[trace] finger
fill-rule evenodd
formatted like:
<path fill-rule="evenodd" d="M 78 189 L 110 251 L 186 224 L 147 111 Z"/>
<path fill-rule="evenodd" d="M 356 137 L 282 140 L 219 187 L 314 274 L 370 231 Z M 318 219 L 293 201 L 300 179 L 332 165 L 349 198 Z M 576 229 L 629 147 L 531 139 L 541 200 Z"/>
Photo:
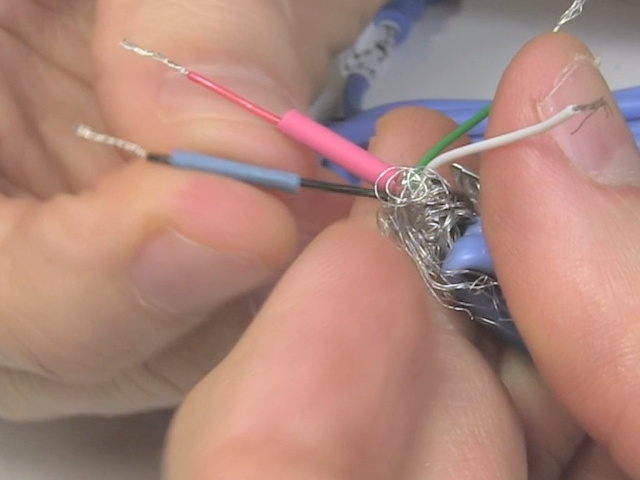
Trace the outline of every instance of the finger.
<path fill-rule="evenodd" d="M 189 396 L 172 426 L 167 467 L 167 478 L 193 479 L 238 477 L 247 478 L 444 478 L 510 478 L 519 468 L 516 462 L 500 460 L 508 448 L 518 452 L 517 429 L 504 398 L 501 391 L 489 369 L 474 349 L 444 326 L 443 314 L 425 287 L 411 260 L 380 235 L 367 213 L 357 219 L 355 212 L 351 221 L 338 224 L 322 233 L 289 269 L 237 347 Z M 401 146 L 425 126 L 411 122 L 401 135 L 387 137 Z M 486 464 L 478 465 L 478 458 L 488 459 Z"/>
<path fill-rule="evenodd" d="M 571 460 L 584 437 L 583 431 L 568 412 L 557 401 L 548 390 L 528 360 L 515 352 L 507 350 L 499 359 L 498 364 L 501 379 L 508 389 L 527 436 L 528 478 L 545 480 L 559 477 L 565 467 Z M 410 165 L 415 163 L 416 154 L 425 151 L 448 133 L 454 126 L 452 122 L 437 112 L 411 108 L 397 110 L 383 117 L 376 127 L 385 134 L 372 139 L 371 146 L 378 155 L 394 164 Z M 441 348 L 451 357 L 455 357 L 456 369 L 446 375 L 448 391 L 438 396 L 443 400 L 437 415 L 429 415 L 429 424 L 424 442 L 430 451 L 436 451 L 446 445 L 456 443 L 455 439 L 446 440 L 454 422 L 462 425 L 458 431 L 473 427 L 479 416 L 477 410 L 452 408 L 449 398 L 461 398 L 469 393 L 469 378 L 458 372 L 473 371 L 475 381 L 481 376 L 471 368 L 461 368 L 460 364 L 479 362 L 460 346 L 459 337 L 450 335 L 450 342 Z M 379 210 L 377 202 L 361 198 L 354 204 L 353 217 L 360 217 L 374 224 Z M 474 331 L 468 317 L 450 315 L 443 318 L 458 331 L 470 338 L 474 338 Z M 441 430 L 436 427 L 433 417 L 446 418 Z M 464 458 L 464 446 L 457 442 L 457 456 Z M 435 458 L 451 458 L 451 450 L 443 454 L 433 453 Z M 402 138 L 402 143 L 388 140 Z M 473 418 L 467 418 L 469 411 L 473 412 Z M 475 164 L 476 158 L 467 159 Z M 461 385 L 457 391 L 455 385 Z"/>
<path fill-rule="evenodd" d="M 635 143 L 585 45 L 566 35 L 547 35 L 533 41 L 517 57 L 506 73 L 497 94 L 490 124 L 490 134 L 513 130 L 536 122 L 571 104 L 588 103 L 604 97 L 611 112 L 599 111 L 584 121 L 579 118 L 546 134 L 496 151 L 486 156 L 482 164 L 482 198 L 487 238 L 511 311 L 541 373 L 561 400 L 599 442 L 609 447 L 613 457 L 633 476 L 640 475 L 636 434 L 640 426 L 640 412 L 635 406 L 640 390 L 640 325 L 635 301 L 639 267 L 637 210 L 640 206 L 640 160 Z"/>
<path fill-rule="evenodd" d="M 506 349 L 499 359 L 498 366 L 500 377 L 508 391 L 525 435 L 527 447 L 527 456 L 528 480 L 549 480 L 561 478 L 567 467 L 573 464 L 576 454 L 585 438 L 584 431 L 569 411 L 561 404 L 542 379 L 529 358 L 511 349 Z"/>
<path fill-rule="evenodd" d="M 454 129 L 457 125 L 451 119 L 436 111 L 415 107 L 406 107 L 391 111 L 383 116 L 376 124 L 376 135 L 370 140 L 370 147 L 379 157 L 384 159 L 392 165 L 407 166 L 415 166 L 423 155 L 435 144 Z M 379 204 L 378 200 L 358 199 L 352 207 L 352 216 L 360 217 L 375 216 L 379 210 Z M 469 142 L 467 138 L 463 137 L 452 144 L 449 148 L 454 148 Z M 470 157 L 464 160 L 471 169 L 476 162 L 476 157 Z M 450 179 L 450 172 L 445 170 L 438 172 Z M 395 139 L 403 138 L 401 142 Z"/>
<path fill-rule="evenodd" d="M 292 108 L 305 111 L 323 83 L 331 55 L 345 47 L 382 2 L 373 0 L 346 2 L 339 0 L 311 3 L 247 0 L 240 2 L 201 0 L 187 2 L 118 0 L 99 2 L 95 50 L 98 61 L 98 92 L 107 120 L 112 129 L 156 149 L 188 148 L 233 159 L 291 170 L 313 178 L 325 175 L 309 151 L 288 140 L 271 125 L 212 93 L 192 84 L 176 72 L 123 50 L 117 44 L 124 38 L 129 38 L 151 49 L 158 50 L 278 115 Z M 300 217 L 336 219 L 344 215 L 347 198 L 333 196 L 319 202 L 303 201 Z M 336 210 L 331 216 L 316 212 Z M 312 226 L 317 231 L 326 223 Z"/>
<path fill-rule="evenodd" d="M 281 204 L 270 196 L 242 184 L 212 177 L 172 171 L 168 168 L 136 162 L 105 180 L 96 191 L 74 197 L 65 196 L 44 204 L 31 203 L 15 211 L 12 227 L 4 231 L 0 252 L 3 261 L 0 267 L 0 316 L 3 320 L 0 335 L 1 362 L 4 366 L 28 371 L 66 382 L 95 382 L 150 356 L 190 329 L 223 303 L 272 279 L 293 254 L 296 246 L 295 228 L 289 214 Z"/>
<path fill-rule="evenodd" d="M 237 348 L 189 397 L 171 435 L 172 449 L 167 478 L 221 478 L 231 475 L 246 478 L 297 478 L 310 475 L 331 478 L 347 471 L 354 478 L 365 478 L 396 467 L 390 458 L 365 468 L 364 460 L 387 450 L 402 458 L 403 440 L 399 432 L 408 428 L 415 410 L 428 397 L 423 385 L 432 372 L 430 358 L 429 322 L 424 322 L 429 304 L 418 282 L 418 288 L 401 280 L 404 275 L 416 275 L 411 264 L 373 230 L 365 226 L 340 224 L 321 235 L 287 273 Z M 375 302 L 365 300 L 380 291 L 388 292 L 387 298 Z M 416 313 L 398 318 L 398 304 Z M 364 434 L 373 427 L 376 438 L 365 440 Z M 361 473 L 353 465 L 355 455 L 357 463 L 364 469 Z M 408 388 L 412 394 L 403 399 Z"/>
<path fill-rule="evenodd" d="M 450 476 L 454 467 L 456 478 L 500 477 L 513 478 L 524 464 L 517 463 L 523 458 L 524 450 L 518 423 L 512 415 L 511 406 L 493 372 L 473 343 L 482 342 L 474 325 L 466 315 L 456 314 L 439 306 L 430 312 L 429 319 L 435 321 L 434 332 L 433 362 L 438 373 L 430 388 L 435 392 L 429 404 L 413 421 L 417 427 L 414 444 L 405 464 L 405 474 L 410 478 L 438 478 Z M 418 108 L 398 109 L 383 117 L 377 124 L 377 133 L 371 146 L 379 156 L 395 164 L 411 165 L 456 126 L 452 121 L 440 113 Z M 354 205 L 351 218 L 374 226 L 381 207 L 371 200 L 359 199 Z M 462 160 L 467 167 L 474 168 L 477 158 L 473 156 Z M 449 148 L 455 148 L 469 141 L 463 137 Z M 450 178 L 449 171 L 440 171 L 444 175 Z M 424 291 L 431 295 L 425 284 Z"/>
<path fill-rule="evenodd" d="M 301 153 L 274 131 L 271 125 L 213 94 L 190 83 L 182 76 L 163 66 L 124 51 L 118 44 L 123 38 L 131 39 L 144 46 L 161 52 L 236 91 L 278 114 L 298 104 L 303 108 L 309 103 L 310 87 L 292 50 L 284 43 L 290 36 L 283 12 L 271 2 L 247 2 L 240 4 L 207 0 L 192 2 L 136 2 L 129 0 L 121 0 L 114 2 L 99 2 L 97 14 L 98 21 L 95 45 L 98 62 L 98 87 L 108 121 L 116 129 L 127 133 L 142 142 L 164 150 L 180 146 L 238 159 L 248 158 L 259 163 L 271 162 L 281 167 L 291 167 L 298 163 Z"/>
<path fill-rule="evenodd" d="M 628 480 L 631 478 L 623 473 L 610 457 L 605 448 L 591 441 L 587 441 L 583 446 L 569 468 L 566 470 L 561 478 L 564 480 Z"/>
<path fill-rule="evenodd" d="M 194 386 L 226 356 L 255 315 L 255 310 L 249 301 L 235 301 L 224 305 L 216 311 L 216 318 L 221 318 L 225 321 L 207 321 L 181 336 L 155 355 L 104 378 L 88 382 L 74 383 L 14 369 L 0 368 L 0 383 L 2 390 L 0 397 L 0 417 L 14 421 L 37 420 L 83 415 L 119 415 L 175 407 Z"/>

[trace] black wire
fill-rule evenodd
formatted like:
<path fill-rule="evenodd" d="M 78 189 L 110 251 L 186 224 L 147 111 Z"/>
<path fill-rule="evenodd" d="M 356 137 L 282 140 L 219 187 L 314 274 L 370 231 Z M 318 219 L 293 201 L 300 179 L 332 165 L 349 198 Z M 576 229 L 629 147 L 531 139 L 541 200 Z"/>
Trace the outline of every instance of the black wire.
<path fill-rule="evenodd" d="M 148 153 L 146 157 L 147 160 L 156 162 L 160 163 L 171 164 L 171 157 L 170 155 L 154 153 Z"/>
<path fill-rule="evenodd" d="M 361 187 L 350 185 L 332 183 L 302 178 L 301 181 L 301 187 L 310 188 L 337 193 L 373 198 L 378 198 L 383 201 L 386 200 L 386 194 L 383 192 L 376 193 L 375 189 Z"/>
<path fill-rule="evenodd" d="M 383 192 L 379 192 L 378 196 L 373 188 L 366 188 L 350 185 L 333 183 L 301 178 L 300 183 L 301 187 L 316 189 L 329 192 L 359 196 L 371 198 L 378 198 L 384 201 L 387 199 L 387 195 Z M 150 161 L 172 165 L 170 155 L 154 153 L 148 153 L 146 158 Z"/>

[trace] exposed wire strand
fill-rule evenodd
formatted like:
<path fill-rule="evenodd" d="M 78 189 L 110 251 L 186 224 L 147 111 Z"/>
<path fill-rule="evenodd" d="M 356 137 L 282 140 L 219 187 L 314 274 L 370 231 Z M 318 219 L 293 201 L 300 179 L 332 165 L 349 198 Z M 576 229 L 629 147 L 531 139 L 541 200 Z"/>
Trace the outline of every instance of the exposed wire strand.
<path fill-rule="evenodd" d="M 77 124 L 74 129 L 74 134 L 78 137 L 97 143 L 103 144 L 117 148 L 136 155 L 143 158 L 147 158 L 148 153 L 144 148 L 139 145 L 129 141 L 102 133 L 97 132 L 90 127 L 84 124 Z"/>
<path fill-rule="evenodd" d="M 556 33 L 566 24 L 573 20 L 582 14 L 584 5 L 586 2 L 586 0 L 574 0 L 570 7 L 565 11 L 552 31 Z"/>
<path fill-rule="evenodd" d="M 175 62 L 158 52 L 142 48 L 138 45 L 124 38 L 120 43 L 123 48 L 138 55 L 150 58 L 161 63 L 185 76 L 189 73 L 189 70 L 185 67 Z"/>

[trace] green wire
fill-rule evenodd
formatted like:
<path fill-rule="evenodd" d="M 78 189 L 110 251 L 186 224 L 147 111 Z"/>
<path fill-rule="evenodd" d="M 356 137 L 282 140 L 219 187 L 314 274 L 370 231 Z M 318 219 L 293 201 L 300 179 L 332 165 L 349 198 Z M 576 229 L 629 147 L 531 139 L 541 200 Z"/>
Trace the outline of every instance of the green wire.
<path fill-rule="evenodd" d="M 489 104 L 465 122 L 461 124 L 454 130 L 446 136 L 427 152 L 417 165 L 419 167 L 424 167 L 453 143 L 468 132 L 474 127 L 488 117 L 491 108 L 491 104 Z"/>

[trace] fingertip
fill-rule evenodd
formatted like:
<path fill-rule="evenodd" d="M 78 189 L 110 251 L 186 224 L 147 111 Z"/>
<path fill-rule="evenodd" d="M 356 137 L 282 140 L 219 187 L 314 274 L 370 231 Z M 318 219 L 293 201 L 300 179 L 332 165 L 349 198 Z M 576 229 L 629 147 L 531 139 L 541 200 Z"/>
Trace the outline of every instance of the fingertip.
<path fill-rule="evenodd" d="M 481 164 L 481 200 L 484 229 L 503 288 L 514 296 L 511 305 L 517 310 L 519 302 L 525 302 L 533 293 L 541 291 L 539 280 L 535 288 L 523 286 L 527 282 L 516 281 L 526 264 L 531 273 L 527 278 L 540 278 L 546 275 L 545 269 L 558 266 L 569 250 L 576 251 L 576 246 L 569 247 L 558 233 L 558 224 L 551 220 L 559 214 L 568 219 L 564 224 L 573 228 L 576 233 L 588 229 L 589 222 L 584 215 L 585 199 L 590 196 L 594 199 L 602 195 L 599 188 L 576 169 L 554 138 L 555 129 L 489 152 L 483 156 Z M 577 39 L 569 35 L 552 33 L 540 36 L 528 43 L 516 56 L 506 71 L 500 83 L 493 106 L 487 133 L 489 137 L 517 130 L 543 121 L 540 106 L 576 66 L 586 59 L 591 65 L 595 61 L 589 49 Z M 600 85 L 581 102 L 586 102 L 608 93 L 607 88 Z M 583 244 L 591 235 L 586 231 L 581 236 Z M 584 138 L 574 138 L 573 142 L 584 142 Z"/>
<path fill-rule="evenodd" d="M 436 111 L 418 107 L 403 107 L 391 111 L 381 117 L 376 123 L 375 134 L 370 143 L 370 150 L 377 155 L 393 165 L 412 166 L 416 165 L 422 156 L 430 146 L 434 144 L 456 127 L 455 122 L 445 115 Z"/>
<path fill-rule="evenodd" d="M 594 58 L 587 46 L 571 35 L 560 33 L 548 33 L 535 38 L 524 46 L 513 59 L 501 78 L 493 103 L 486 134 L 488 138 L 496 136 L 535 124 L 541 120 L 537 106 L 554 88 L 566 70 L 579 58 Z M 510 195 L 517 192 L 522 182 L 532 178 L 538 179 L 542 170 L 555 167 L 550 159 L 557 153 L 557 148 L 546 134 L 542 134 L 490 152 L 484 156 L 481 165 L 483 188 L 483 204 L 489 211 L 494 203 L 505 204 Z M 530 175 L 528 169 L 534 169 L 535 175 Z M 532 153 L 531 158 L 524 153 Z"/>
<path fill-rule="evenodd" d="M 638 425 L 637 409 L 627 408 L 638 395 L 638 359 L 635 353 L 639 346 L 635 296 L 639 231 L 635 220 L 640 201 L 636 175 L 624 180 L 603 175 L 574 154 L 597 156 L 605 169 L 611 166 L 605 162 L 623 156 L 625 162 L 635 164 L 635 170 L 615 164 L 608 172 L 638 172 L 638 153 L 628 154 L 629 135 L 620 113 L 613 106 L 611 118 L 600 116 L 587 119 L 583 126 L 569 135 L 560 128 L 485 154 L 481 163 L 483 225 L 499 279 L 511 312 L 541 373 L 556 395 L 594 438 L 609 445 L 615 457 L 631 472 L 638 472 L 638 463 L 630 452 L 636 445 L 632 432 Z M 596 68 L 596 61 L 585 45 L 569 35 L 548 34 L 536 39 L 523 48 L 506 71 L 497 93 L 489 125 L 490 136 L 529 126 L 542 120 L 549 97 L 561 93 L 554 111 L 572 104 L 583 104 L 602 97 L 611 102 L 611 93 Z M 567 146 L 566 142 L 575 143 L 578 147 Z M 626 149 L 620 156 L 620 146 Z"/>
<path fill-rule="evenodd" d="M 107 178 L 98 188 L 94 198 L 102 197 L 101 202 L 123 221 L 131 214 L 132 228 L 136 229 L 138 237 L 132 241 L 137 244 L 157 231 L 170 229 L 204 246 L 217 250 L 238 253 L 257 258 L 268 268 L 279 269 L 290 260 L 297 246 L 297 229 L 291 213 L 280 200 L 266 192 L 238 181 L 219 176 L 182 170 L 140 161 L 131 164 Z"/>
<path fill-rule="evenodd" d="M 481 180 L 481 200 L 484 230 L 500 277 L 505 281 L 503 287 L 509 290 L 512 277 L 519 275 L 522 263 L 533 256 L 539 266 L 562 258 L 562 249 L 557 242 L 547 242 L 541 239 L 551 235 L 550 214 L 559 208 L 574 209 L 576 197 L 583 188 L 565 156 L 549 134 L 541 134 L 489 152 L 483 156 L 480 164 Z M 535 38 L 521 49 L 504 73 L 495 96 L 487 130 L 488 138 L 513 131 L 541 122 L 538 104 L 554 89 L 566 70 L 579 58 L 593 58 L 588 48 L 577 39 L 564 33 L 549 33 Z M 541 235 L 539 242 L 530 242 L 533 234 Z M 531 246 L 536 252 L 523 253 L 526 245 Z"/>
<path fill-rule="evenodd" d="M 360 471 L 366 476 L 370 470 L 397 458 L 404 443 L 398 430 L 412 427 L 415 416 L 422 403 L 413 400 L 430 395 L 424 381 L 434 373 L 434 362 L 427 361 L 433 353 L 433 337 L 428 312 L 434 302 L 424 290 L 420 277 L 409 260 L 369 228 L 355 222 L 341 222 L 328 228 L 312 243 L 285 274 L 236 348 L 216 370 L 191 392 L 174 422 L 168 459 L 171 471 L 207 472 L 208 476 L 236 474 L 248 478 L 264 478 L 263 465 L 269 465 L 268 478 L 289 478 L 290 472 L 310 472 L 332 479 L 334 471 Z M 380 417 L 395 425 L 382 437 L 362 437 Z M 362 454 L 343 454 L 353 452 L 390 452 L 374 462 L 376 467 L 361 463 Z M 212 462 L 210 458 L 230 458 L 234 461 Z"/>
<path fill-rule="evenodd" d="M 509 111 L 508 105 L 513 111 L 513 105 L 530 106 L 532 102 L 540 102 L 554 86 L 561 72 L 578 58 L 594 58 L 593 54 L 585 44 L 575 37 L 564 33 L 547 33 L 534 38 L 520 49 L 503 74 L 496 91 L 491 112 L 491 121 L 487 129 L 487 136 L 491 137 L 505 132 L 504 126 L 510 129 L 514 126 L 506 115 Z M 520 122 L 526 122 L 531 119 L 520 117 Z M 527 110 L 518 112 L 522 115 L 528 115 Z M 502 118 L 505 115 L 504 125 Z"/>
<path fill-rule="evenodd" d="M 419 107 L 404 107 L 392 111 L 381 117 L 376 124 L 375 136 L 370 141 L 370 151 L 392 165 L 403 166 L 415 166 L 427 150 L 455 128 L 456 124 L 450 118 L 439 112 Z M 375 224 L 375 215 L 379 208 L 379 200 L 359 199 L 353 205 L 351 217 L 356 219 L 363 218 L 371 224 Z M 452 145 L 457 146 L 466 140 L 462 139 Z"/>

